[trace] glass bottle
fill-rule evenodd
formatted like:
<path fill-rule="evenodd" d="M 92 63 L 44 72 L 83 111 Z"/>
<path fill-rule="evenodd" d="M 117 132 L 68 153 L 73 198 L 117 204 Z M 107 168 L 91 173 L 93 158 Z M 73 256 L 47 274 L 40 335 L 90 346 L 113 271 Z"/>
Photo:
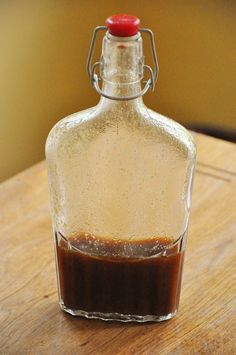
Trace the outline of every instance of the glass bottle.
<path fill-rule="evenodd" d="M 139 21 L 136 17 L 125 15 L 114 15 L 106 21 L 107 26 L 96 28 L 88 60 L 88 69 L 93 85 L 102 96 L 97 106 L 69 116 L 63 119 L 54 126 L 48 137 L 46 145 L 46 154 L 50 187 L 60 308 L 71 314 L 107 320 L 134 321 L 160 321 L 172 318 L 178 311 L 183 262 L 187 233 L 195 158 L 195 145 L 192 137 L 187 130 L 177 123 L 151 110 L 144 105 L 142 96 L 148 88 L 153 88 L 157 74 L 157 64 L 154 46 L 152 50 L 156 67 L 154 71 L 144 64 L 141 32 L 147 32 L 151 37 L 151 43 L 154 44 L 152 31 L 144 29 L 138 29 Z M 103 29 L 107 31 L 103 40 L 101 60 L 90 68 L 96 32 Z M 142 83 L 145 68 L 151 76 L 142 90 Z M 100 67 L 100 78 L 96 73 L 96 67 Z M 102 88 L 98 85 L 103 81 Z"/>

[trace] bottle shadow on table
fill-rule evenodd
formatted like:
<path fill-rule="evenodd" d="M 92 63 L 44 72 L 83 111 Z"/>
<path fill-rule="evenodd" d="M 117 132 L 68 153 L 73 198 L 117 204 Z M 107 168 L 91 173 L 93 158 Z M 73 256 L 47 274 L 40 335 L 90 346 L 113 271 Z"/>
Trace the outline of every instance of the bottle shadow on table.
<path fill-rule="evenodd" d="M 158 330 L 155 339 L 159 338 L 163 341 L 163 335 L 166 331 L 166 327 L 171 326 L 171 333 L 178 333 L 179 327 L 175 320 L 158 323 L 152 322 L 140 323 L 109 321 L 105 321 L 97 319 L 88 319 L 78 316 L 73 316 L 61 311 L 57 302 L 55 292 L 52 296 L 44 297 L 37 304 L 37 309 L 35 308 L 33 313 L 29 312 L 24 315 L 24 327 L 15 321 L 14 326 L 14 330 L 21 340 L 20 343 L 11 344 L 11 339 L 10 337 L 7 346 L 11 345 L 12 349 L 17 353 L 24 353 L 61 353 L 66 349 L 71 353 L 77 353 L 79 349 L 85 351 L 91 351 L 96 349 L 96 353 L 102 353 L 105 347 L 109 354 L 109 348 L 111 344 L 117 349 L 124 345 L 127 341 L 127 339 L 132 340 L 132 344 L 139 343 L 140 339 L 147 339 L 147 337 L 152 337 L 152 332 Z"/>

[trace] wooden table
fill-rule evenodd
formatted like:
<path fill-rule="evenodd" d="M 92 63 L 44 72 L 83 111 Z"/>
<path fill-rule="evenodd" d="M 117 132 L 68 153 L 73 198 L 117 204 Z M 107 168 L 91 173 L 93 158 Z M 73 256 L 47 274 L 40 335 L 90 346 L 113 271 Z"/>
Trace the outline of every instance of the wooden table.
<path fill-rule="evenodd" d="M 162 323 L 130 324 L 83 319 L 65 314 L 58 308 L 53 246 L 46 171 L 44 162 L 39 163 L 0 185 L 1 218 L 0 297 L 0 354 L 9 354 L 147 354 L 236 354 L 235 340 L 236 328 L 235 282 L 236 267 L 236 149 L 234 144 L 196 134 L 198 155 L 193 200 L 193 204 L 185 265 L 180 308 L 178 315 L 174 319 Z"/>

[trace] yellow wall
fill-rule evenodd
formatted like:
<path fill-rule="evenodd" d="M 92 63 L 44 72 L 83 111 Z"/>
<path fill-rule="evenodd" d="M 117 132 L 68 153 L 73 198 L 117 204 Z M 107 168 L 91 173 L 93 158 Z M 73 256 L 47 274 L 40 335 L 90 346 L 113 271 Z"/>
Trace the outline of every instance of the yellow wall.
<path fill-rule="evenodd" d="M 104 19 L 111 14 L 124 12 L 134 14 L 142 18 L 142 25 L 154 29 L 160 66 L 160 75 L 156 91 L 147 95 L 146 102 L 152 108 L 183 123 L 197 123 L 224 126 L 230 129 L 236 129 L 236 105 L 235 101 L 236 85 L 236 1 L 191 0 L 187 1 L 165 0 L 139 0 L 120 1 L 110 0 L 88 1 L 76 0 L 58 0 L 30 1 L 0 1 L 0 158 L 1 164 L 0 179 L 4 179 L 31 165 L 44 157 L 44 145 L 47 134 L 54 123 L 64 116 L 97 103 L 98 96 L 90 86 L 85 69 L 87 55 L 93 28 L 97 25 L 104 24 Z M 150 57 L 147 53 L 147 62 Z"/>

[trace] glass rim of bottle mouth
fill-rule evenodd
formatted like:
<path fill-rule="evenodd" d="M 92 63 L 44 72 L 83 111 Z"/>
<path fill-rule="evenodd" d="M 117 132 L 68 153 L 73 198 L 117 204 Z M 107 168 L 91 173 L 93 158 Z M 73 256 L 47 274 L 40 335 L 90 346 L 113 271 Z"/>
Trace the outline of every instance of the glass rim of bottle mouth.
<path fill-rule="evenodd" d="M 132 36 L 125 37 L 115 36 L 113 35 L 108 31 L 107 30 L 105 35 L 109 40 L 118 41 L 116 42 L 121 42 L 138 41 L 140 39 L 142 39 L 141 33 L 139 32 L 136 34 Z"/>

